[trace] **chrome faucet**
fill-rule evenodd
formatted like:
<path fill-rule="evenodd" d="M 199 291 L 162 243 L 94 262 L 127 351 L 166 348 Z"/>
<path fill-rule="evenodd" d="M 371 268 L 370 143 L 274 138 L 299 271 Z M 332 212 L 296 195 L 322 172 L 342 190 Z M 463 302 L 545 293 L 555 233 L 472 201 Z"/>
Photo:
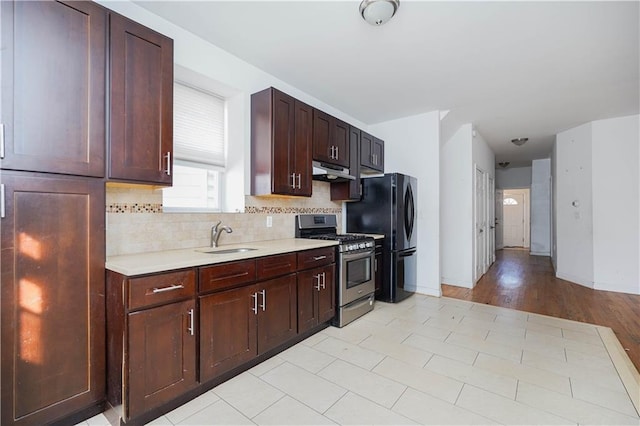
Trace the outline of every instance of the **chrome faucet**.
<path fill-rule="evenodd" d="M 220 226 L 222 222 L 218 221 L 211 229 L 211 247 L 218 247 L 218 240 L 223 230 L 228 233 L 232 233 L 233 231 L 231 227 L 225 225 L 221 226 Z"/>

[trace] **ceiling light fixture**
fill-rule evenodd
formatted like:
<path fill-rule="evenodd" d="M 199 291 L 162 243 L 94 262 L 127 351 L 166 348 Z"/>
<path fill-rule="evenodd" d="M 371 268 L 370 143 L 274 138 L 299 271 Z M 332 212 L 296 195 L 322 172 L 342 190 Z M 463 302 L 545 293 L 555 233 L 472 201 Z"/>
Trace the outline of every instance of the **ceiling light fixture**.
<path fill-rule="evenodd" d="M 505 168 L 511 163 L 509 162 L 499 162 L 498 164 L 501 168 Z"/>
<path fill-rule="evenodd" d="M 365 21 L 372 25 L 378 26 L 383 24 L 394 16 L 399 7 L 399 0 L 363 0 L 359 6 L 360 13 Z"/>
<path fill-rule="evenodd" d="M 511 140 L 512 143 L 518 146 L 522 146 L 524 144 L 528 141 L 528 138 L 517 138 Z"/>

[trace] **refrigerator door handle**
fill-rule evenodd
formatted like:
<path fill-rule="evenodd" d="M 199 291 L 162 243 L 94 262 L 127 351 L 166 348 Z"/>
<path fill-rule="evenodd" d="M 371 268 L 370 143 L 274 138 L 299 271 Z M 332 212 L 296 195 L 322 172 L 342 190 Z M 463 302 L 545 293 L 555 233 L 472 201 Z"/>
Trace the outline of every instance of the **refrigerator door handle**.
<path fill-rule="evenodd" d="M 411 249 L 413 250 L 403 251 L 405 252 L 400 252 L 398 255 L 399 258 L 402 258 L 411 256 L 417 252 L 417 249 Z"/>

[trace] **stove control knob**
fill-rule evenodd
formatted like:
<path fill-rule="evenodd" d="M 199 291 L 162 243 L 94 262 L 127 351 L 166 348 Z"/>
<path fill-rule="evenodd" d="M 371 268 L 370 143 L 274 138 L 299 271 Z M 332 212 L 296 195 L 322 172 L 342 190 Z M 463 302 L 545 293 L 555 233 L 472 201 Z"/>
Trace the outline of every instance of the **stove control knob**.
<path fill-rule="evenodd" d="M 363 249 L 366 247 L 365 243 L 360 243 L 359 246 L 362 250 Z"/>

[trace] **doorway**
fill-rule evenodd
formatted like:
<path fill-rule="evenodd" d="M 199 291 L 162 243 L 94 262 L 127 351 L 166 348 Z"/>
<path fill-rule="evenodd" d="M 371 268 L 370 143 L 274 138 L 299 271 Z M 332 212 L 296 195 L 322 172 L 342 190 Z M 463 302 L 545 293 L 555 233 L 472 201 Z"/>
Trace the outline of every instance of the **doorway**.
<path fill-rule="evenodd" d="M 529 203 L 530 191 L 527 187 L 523 189 L 512 189 L 503 191 L 502 214 L 503 212 L 502 229 L 503 245 L 505 248 L 512 247 L 529 248 L 530 244 L 530 233 L 529 235 L 530 223 Z"/>

